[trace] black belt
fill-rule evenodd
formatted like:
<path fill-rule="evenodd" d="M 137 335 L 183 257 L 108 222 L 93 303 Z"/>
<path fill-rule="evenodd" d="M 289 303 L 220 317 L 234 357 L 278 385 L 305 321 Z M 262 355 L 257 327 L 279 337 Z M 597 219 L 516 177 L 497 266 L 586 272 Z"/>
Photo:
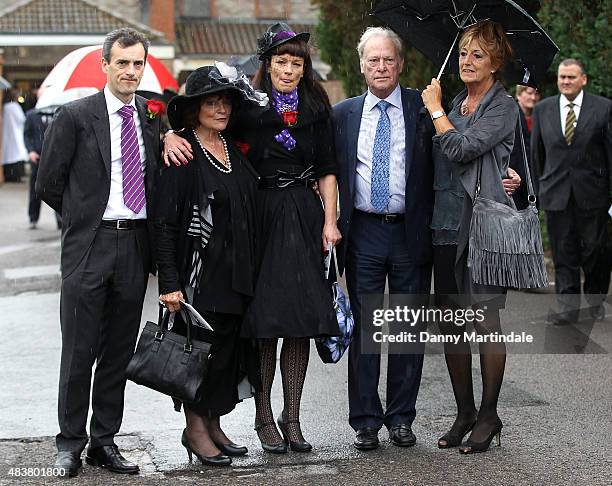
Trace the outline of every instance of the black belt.
<path fill-rule="evenodd" d="M 102 220 L 99 227 L 120 230 L 129 230 L 133 229 L 146 227 L 146 220 L 142 219 L 128 220 L 123 219 L 119 220 Z"/>
<path fill-rule="evenodd" d="M 315 177 L 314 166 L 311 165 L 298 174 L 277 170 L 276 174 L 269 176 L 261 176 L 259 183 L 259 187 L 262 189 L 283 189 L 289 187 L 293 187 L 297 186 L 302 187 L 310 187 L 316 179 Z"/>
<path fill-rule="evenodd" d="M 402 222 L 405 220 L 405 213 L 390 213 L 382 214 L 365 212 L 360 210 L 355 209 L 355 212 L 366 217 L 375 219 L 384 223 L 389 224 L 394 224 Z"/>

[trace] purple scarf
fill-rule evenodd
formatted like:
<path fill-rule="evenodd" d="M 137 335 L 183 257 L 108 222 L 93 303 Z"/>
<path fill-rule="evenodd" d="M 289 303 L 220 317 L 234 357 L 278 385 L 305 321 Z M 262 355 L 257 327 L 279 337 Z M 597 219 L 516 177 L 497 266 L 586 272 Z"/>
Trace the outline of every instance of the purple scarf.
<path fill-rule="evenodd" d="M 297 112 L 298 102 L 298 92 L 297 87 L 289 93 L 282 93 L 273 88 L 272 89 L 272 97 L 273 105 L 276 111 L 282 118 L 284 112 Z M 283 129 L 282 131 L 274 136 L 275 140 L 283 145 L 289 151 L 293 150 L 296 146 L 296 142 L 287 129 Z"/>

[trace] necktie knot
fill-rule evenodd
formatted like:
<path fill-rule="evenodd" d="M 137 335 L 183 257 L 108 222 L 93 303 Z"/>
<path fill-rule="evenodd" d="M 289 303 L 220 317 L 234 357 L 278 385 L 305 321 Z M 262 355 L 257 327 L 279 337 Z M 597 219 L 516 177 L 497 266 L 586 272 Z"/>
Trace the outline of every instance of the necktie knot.
<path fill-rule="evenodd" d="M 127 119 L 132 118 L 134 107 L 131 105 L 123 105 L 117 112 L 123 119 Z"/>
<path fill-rule="evenodd" d="M 568 105 L 569 109 L 572 110 L 575 105 L 574 103 L 570 102 Z"/>
<path fill-rule="evenodd" d="M 380 100 L 377 104 L 377 106 L 381 112 L 386 112 L 386 111 L 391 104 L 388 101 L 384 100 Z"/>

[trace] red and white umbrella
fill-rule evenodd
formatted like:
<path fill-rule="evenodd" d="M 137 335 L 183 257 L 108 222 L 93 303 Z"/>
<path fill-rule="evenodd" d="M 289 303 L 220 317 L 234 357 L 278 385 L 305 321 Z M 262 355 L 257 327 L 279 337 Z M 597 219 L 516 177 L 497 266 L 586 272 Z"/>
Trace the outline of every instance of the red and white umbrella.
<path fill-rule="evenodd" d="M 102 45 L 83 47 L 69 53 L 57 63 L 42 83 L 44 90 L 36 105 L 37 109 L 53 106 L 58 106 L 67 102 L 84 96 L 96 91 L 103 89 L 106 83 L 106 74 L 101 70 Z M 178 84 L 170 72 L 159 60 L 149 53 L 139 90 L 162 94 L 165 89 L 178 91 Z"/>

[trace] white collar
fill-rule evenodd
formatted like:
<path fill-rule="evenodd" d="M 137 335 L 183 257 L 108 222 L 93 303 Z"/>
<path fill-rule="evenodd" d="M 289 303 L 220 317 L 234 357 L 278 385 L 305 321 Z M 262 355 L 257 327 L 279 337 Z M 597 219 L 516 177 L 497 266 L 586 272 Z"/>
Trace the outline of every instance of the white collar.
<path fill-rule="evenodd" d="M 106 102 L 106 104 L 109 115 L 115 113 L 124 106 L 126 105 L 126 104 L 115 96 L 110 90 L 106 84 L 103 90 Z M 132 105 L 136 111 L 135 99 L 135 95 L 133 95 L 131 101 L 127 105 Z"/>
<path fill-rule="evenodd" d="M 583 99 L 584 93 L 582 89 L 579 94 L 577 96 L 572 103 L 579 108 L 581 107 Z M 570 102 L 564 94 L 560 94 L 560 104 L 562 108 L 564 108 L 568 106 Z"/>
<path fill-rule="evenodd" d="M 398 109 L 402 110 L 401 89 L 398 83 L 393 91 L 385 100 Z M 369 111 L 373 109 L 381 99 L 376 96 L 368 89 L 368 91 L 364 103 L 364 110 Z"/>

